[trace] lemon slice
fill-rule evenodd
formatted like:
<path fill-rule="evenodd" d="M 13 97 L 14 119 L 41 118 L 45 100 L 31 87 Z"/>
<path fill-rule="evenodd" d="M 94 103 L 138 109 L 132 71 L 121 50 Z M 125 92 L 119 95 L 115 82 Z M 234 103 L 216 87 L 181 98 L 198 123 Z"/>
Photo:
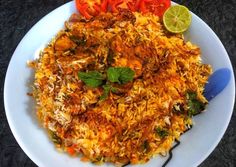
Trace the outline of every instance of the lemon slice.
<path fill-rule="evenodd" d="M 181 33 L 187 30 L 189 27 L 191 23 L 191 19 L 192 17 L 190 11 L 185 6 L 179 5 L 175 5 L 173 6 L 172 6 L 166 10 L 163 16 L 163 20 L 165 28 L 169 31 L 173 33 Z"/>

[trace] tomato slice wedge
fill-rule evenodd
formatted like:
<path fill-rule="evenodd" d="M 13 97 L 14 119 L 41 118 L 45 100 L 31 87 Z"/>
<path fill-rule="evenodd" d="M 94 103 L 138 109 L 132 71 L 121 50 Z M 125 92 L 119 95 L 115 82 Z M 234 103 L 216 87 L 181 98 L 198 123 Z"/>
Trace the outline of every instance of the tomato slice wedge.
<path fill-rule="evenodd" d="M 91 19 L 92 17 L 97 15 L 101 12 L 106 12 L 107 10 L 108 0 L 75 0 L 76 7 L 79 12 L 87 19 Z"/>
<path fill-rule="evenodd" d="M 138 11 L 139 5 L 139 1 L 141 0 L 109 0 L 108 2 L 111 8 L 111 11 L 114 12 L 119 12 L 119 9 L 130 9 L 128 10 L 135 12 L 133 11 Z"/>
<path fill-rule="evenodd" d="M 150 12 L 160 17 L 162 17 L 164 13 L 171 5 L 171 1 L 169 0 L 140 0 L 139 7 L 139 8 L 142 13 L 146 13 Z"/>

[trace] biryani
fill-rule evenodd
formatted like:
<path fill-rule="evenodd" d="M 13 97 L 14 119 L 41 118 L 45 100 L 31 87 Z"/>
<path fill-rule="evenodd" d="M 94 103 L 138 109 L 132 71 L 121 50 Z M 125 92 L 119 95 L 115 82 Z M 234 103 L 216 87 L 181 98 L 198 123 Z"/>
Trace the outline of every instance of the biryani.
<path fill-rule="evenodd" d="M 81 156 L 82 159 L 96 163 L 111 162 L 117 165 L 144 163 L 154 156 L 159 155 L 166 155 L 171 148 L 174 142 L 179 140 L 181 135 L 193 125 L 193 116 L 203 111 L 208 102 L 203 95 L 204 87 L 212 70 L 210 65 L 202 64 L 199 47 L 185 40 L 182 34 L 172 34 L 166 31 L 160 19 L 152 14 L 143 14 L 135 12 L 123 11 L 119 13 L 103 13 L 88 21 L 74 13 L 65 24 L 65 28 L 61 30 L 41 52 L 39 58 L 27 64 L 35 70 L 32 96 L 36 101 L 36 110 L 39 121 L 48 132 L 51 139 L 55 144 L 57 148 L 75 156 Z M 125 73 L 119 72 L 120 76 L 113 80 L 109 78 L 109 71 L 126 69 Z M 123 83 L 122 78 L 129 78 Z"/>

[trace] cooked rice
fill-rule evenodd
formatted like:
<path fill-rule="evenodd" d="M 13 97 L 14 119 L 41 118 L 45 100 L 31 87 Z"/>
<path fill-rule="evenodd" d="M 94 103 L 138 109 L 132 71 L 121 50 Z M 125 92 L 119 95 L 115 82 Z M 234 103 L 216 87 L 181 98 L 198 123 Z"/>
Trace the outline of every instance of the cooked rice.
<path fill-rule="evenodd" d="M 116 164 L 139 163 L 147 162 L 152 157 L 158 154 L 165 155 L 172 146 L 175 140 L 179 140 L 181 134 L 192 125 L 192 117 L 188 113 L 189 108 L 186 95 L 187 92 L 195 92 L 201 102 L 208 103 L 203 95 L 204 87 L 211 72 L 211 67 L 201 63 L 200 50 L 197 46 L 185 41 L 182 34 L 170 34 L 164 28 L 160 19 L 152 14 L 131 13 L 126 10 L 118 14 L 104 13 L 89 21 L 85 20 L 76 14 L 72 15 L 69 21 L 65 22 L 65 29 L 60 31 L 41 53 L 39 59 L 28 63 L 35 71 L 35 77 L 33 95 L 37 103 L 37 115 L 41 123 L 48 131 L 57 147 L 73 155 L 83 154 L 83 158 L 94 162 L 112 162 Z M 118 94 L 110 93 L 109 97 L 103 101 L 99 99 L 103 92 L 102 88 L 91 88 L 85 85 L 78 77 L 78 72 L 96 70 L 103 73 L 109 66 L 129 67 L 135 71 L 135 79 L 130 83 L 123 85 L 117 85 L 120 91 Z M 161 136 L 158 131 L 166 132 Z"/>

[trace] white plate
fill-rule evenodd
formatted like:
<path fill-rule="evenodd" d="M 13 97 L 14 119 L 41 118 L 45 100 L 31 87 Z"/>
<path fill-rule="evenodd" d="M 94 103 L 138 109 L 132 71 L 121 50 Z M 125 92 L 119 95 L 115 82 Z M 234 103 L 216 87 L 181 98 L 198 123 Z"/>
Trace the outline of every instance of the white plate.
<path fill-rule="evenodd" d="M 18 143 L 28 156 L 40 167 L 76 167 L 74 166 L 85 167 L 94 166 L 93 164 L 81 162 L 79 158 L 71 158 L 65 153 L 61 153 L 56 150 L 48 137 L 46 133 L 38 123 L 33 108 L 34 104 L 32 98 L 26 95 L 29 90 L 29 86 L 32 81 L 33 75 L 33 71 L 28 68 L 26 64 L 27 60 L 31 60 L 35 58 L 37 51 L 44 45 L 63 27 L 64 21 L 68 19 L 71 14 L 76 11 L 73 2 L 69 2 L 53 11 L 43 18 L 35 25 L 31 29 L 20 42 L 13 55 L 8 68 L 5 80 L 4 95 L 5 110 L 10 127 Z M 167 166 L 174 166 L 189 167 L 199 165 L 214 149 L 222 137 L 227 127 L 231 117 L 234 103 L 235 85 L 233 71 L 229 58 L 225 49 L 220 41 L 213 31 L 198 17 L 193 14 L 191 27 L 185 35 L 187 39 L 200 46 L 204 62 L 212 65 L 214 70 L 228 66 L 232 73 L 231 81 L 221 93 L 211 101 L 207 108 L 206 112 L 195 117 L 195 126 L 188 132 L 180 137 L 181 144 L 173 151 L 174 156 Z M 159 156 L 152 159 L 146 164 L 136 166 L 142 166 L 155 167 L 160 166 L 167 159 Z M 111 166 L 111 164 L 106 164 L 103 166 Z"/>

